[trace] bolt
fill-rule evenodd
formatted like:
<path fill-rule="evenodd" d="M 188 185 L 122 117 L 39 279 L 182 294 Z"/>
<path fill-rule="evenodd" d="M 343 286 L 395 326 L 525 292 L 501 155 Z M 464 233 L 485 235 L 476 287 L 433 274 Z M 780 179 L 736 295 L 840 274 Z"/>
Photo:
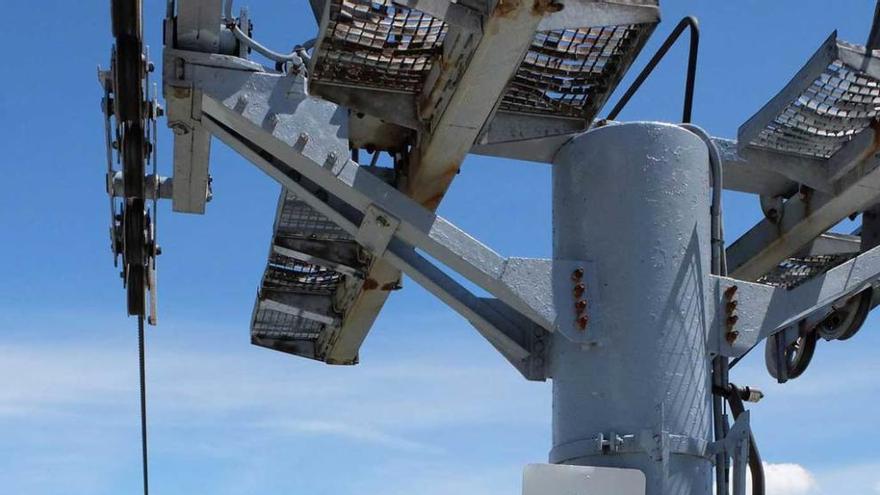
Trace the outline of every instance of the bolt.
<path fill-rule="evenodd" d="M 576 282 L 581 280 L 584 274 L 584 269 L 579 267 L 572 272 L 572 280 Z"/>
<path fill-rule="evenodd" d="M 582 283 L 578 283 L 574 288 L 573 292 L 575 298 L 580 298 L 583 294 L 585 291 L 585 285 Z"/>
<path fill-rule="evenodd" d="M 731 300 L 726 303 L 726 313 L 729 314 L 733 313 L 733 312 L 736 308 L 738 304 L 739 303 L 735 300 Z"/>
<path fill-rule="evenodd" d="M 582 315 L 577 319 L 577 323 L 578 327 L 582 330 L 585 330 L 589 322 L 589 317 L 586 315 Z"/>
<path fill-rule="evenodd" d="M 578 314 L 583 313 L 586 309 L 587 305 L 587 301 L 583 300 L 580 300 L 576 302 L 575 307 L 576 311 Z"/>
<path fill-rule="evenodd" d="M 169 124 L 169 126 L 172 130 L 175 135 L 183 135 L 188 134 L 189 130 L 186 125 L 180 122 L 174 122 Z"/>
<path fill-rule="evenodd" d="M 726 340 L 730 345 L 734 344 L 737 339 L 738 339 L 739 333 L 738 331 L 728 331 L 726 335 Z"/>
<path fill-rule="evenodd" d="M 387 227 L 389 226 L 389 222 L 386 217 L 379 215 L 381 216 L 377 216 L 376 221 L 379 225 L 383 227 Z"/>
<path fill-rule="evenodd" d="M 737 315 L 729 315 L 727 319 L 727 325 L 730 327 L 734 326 L 737 322 L 739 318 L 738 317 Z"/>
<path fill-rule="evenodd" d="M 298 137 L 294 147 L 301 151 L 304 149 L 310 138 L 309 134 L 302 132 Z"/>
<path fill-rule="evenodd" d="M 240 94 L 236 100 L 236 102 L 234 106 L 234 110 L 239 113 L 243 113 L 246 108 L 248 104 L 248 98 L 246 94 Z"/>
<path fill-rule="evenodd" d="M 724 296 L 729 299 L 730 299 L 734 296 L 738 289 L 737 285 L 733 285 L 724 290 Z"/>

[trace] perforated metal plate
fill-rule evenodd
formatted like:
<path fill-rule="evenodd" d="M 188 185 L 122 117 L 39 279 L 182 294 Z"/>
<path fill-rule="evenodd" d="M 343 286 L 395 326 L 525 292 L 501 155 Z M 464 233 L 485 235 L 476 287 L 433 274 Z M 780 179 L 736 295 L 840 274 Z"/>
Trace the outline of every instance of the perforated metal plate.
<path fill-rule="evenodd" d="M 739 141 L 741 146 L 748 145 L 776 151 L 818 158 L 829 158 L 842 148 L 850 139 L 870 125 L 880 112 L 880 81 L 864 72 L 853 60 L 864 58 L 864 48 L 838 41 L 834 33 L 788 85 L 760 111 L 740 128 Z"/>
<path fill-rule="evenodd" d="M 653 24 L 601 27 L 537 32 L 531 47 L 504 95 L 501 105 L 501 110 L 575 117 L 592 120 L 644 44 L 653 28 Z"/>
<path fill-rule="evenodd" d="M 422 12 L 393 4 L 390 0 L 331 0 L 329 4 L 329 23 L 322 31 L 312 75 L 316 80 L 415 93 L 420 91 L 436 55 L 439 55 L 446 32 L 446 23 Z"/>

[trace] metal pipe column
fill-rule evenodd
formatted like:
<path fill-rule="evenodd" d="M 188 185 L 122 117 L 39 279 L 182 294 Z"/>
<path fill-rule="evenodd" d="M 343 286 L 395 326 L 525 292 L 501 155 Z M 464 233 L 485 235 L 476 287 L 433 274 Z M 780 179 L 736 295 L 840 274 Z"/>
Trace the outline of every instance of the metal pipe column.
<path fill-rule="evenodd" d="M 706 145 L 695 135 L 674 125 L 658 123 L 631 123 L 598 128 L 575 137 L 557 153 L 553 166 L 553 211 L 554 303 L 557 309 L 557 327 L 550 352 L 550 371 L 553 381 L 553 463 L 640 469 L 646 475 L 647 495 L 711 495 L 711 458 L 704 453 L 712 433 L 710 361 L 706 348 L 711 306 L 705 297 L 710 269 L 710 172 Z"/>

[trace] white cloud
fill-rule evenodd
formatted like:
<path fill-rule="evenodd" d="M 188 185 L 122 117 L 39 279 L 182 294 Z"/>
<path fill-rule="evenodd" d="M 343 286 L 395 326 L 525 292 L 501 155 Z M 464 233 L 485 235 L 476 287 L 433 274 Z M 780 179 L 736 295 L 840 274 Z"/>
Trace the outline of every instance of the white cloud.
<path fill-rule="evenodd" d="M 774 464 L 770 463 L 764 463 L 764 467 L 766 484 L 766 493 L 774 495 L 806 495 L 818 493 L 819 486 L 814 475 L 802 466 L 797 464 L 787 463 Z"/>

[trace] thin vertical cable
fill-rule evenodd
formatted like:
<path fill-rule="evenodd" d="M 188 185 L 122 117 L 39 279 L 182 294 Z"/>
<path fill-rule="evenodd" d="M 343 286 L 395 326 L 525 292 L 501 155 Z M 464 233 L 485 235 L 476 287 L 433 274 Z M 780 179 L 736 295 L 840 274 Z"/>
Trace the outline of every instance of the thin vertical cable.
<path fill-rule="evenodd" d="M 145 354 L 144 318 L 141 314 L 138 318 L 138 352 L 139 362 L 140 396 L 141 437 L 143 482 L 144 495 L 149 495 L 148 472 L 148 456 L 147 433 L 146 405 Z"/>

